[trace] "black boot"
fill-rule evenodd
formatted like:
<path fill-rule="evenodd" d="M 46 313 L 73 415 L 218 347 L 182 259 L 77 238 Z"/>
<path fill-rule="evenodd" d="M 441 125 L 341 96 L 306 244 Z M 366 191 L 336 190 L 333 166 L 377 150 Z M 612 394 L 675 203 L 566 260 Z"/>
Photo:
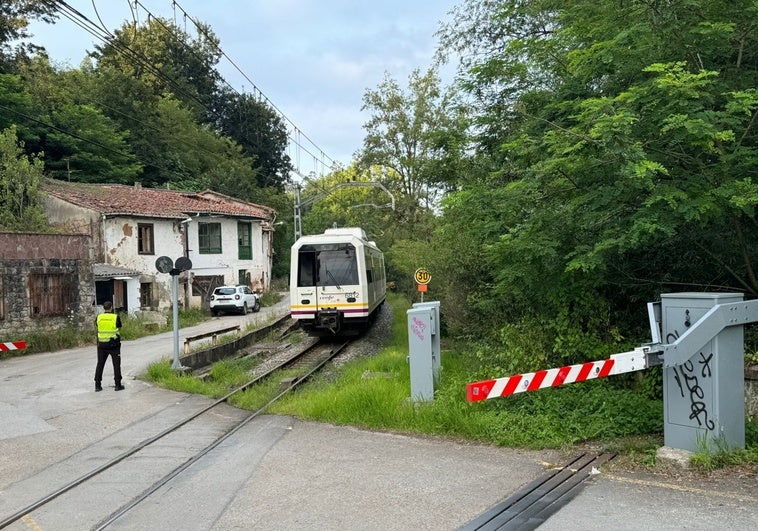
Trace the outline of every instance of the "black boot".
<path fill-rule="evenodd" d="M 96 382 L 95 387 L 95 391 L 97 392 L 102 391 L 102 388 L 100 383 Z"/>
<path fill-rule="evenodd" d="M 115 390 L 118 391 L 124 390 L 126 388 L 120 383 L 115 386 Z"/>

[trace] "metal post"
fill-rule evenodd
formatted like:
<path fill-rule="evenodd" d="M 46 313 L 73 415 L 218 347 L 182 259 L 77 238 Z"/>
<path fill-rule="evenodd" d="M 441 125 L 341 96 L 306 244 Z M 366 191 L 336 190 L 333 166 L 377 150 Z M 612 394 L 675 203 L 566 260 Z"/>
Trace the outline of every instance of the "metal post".
<path fill-rule="evenodd" d="M 299 185 L 295 187 L 294 194 L 294 210 L 293 214 L 294 236 L 296 242 L 302 235 L 301 205 L 300 200 L 300 187 Z"/>
<path fill-rule="evenodd" d="M 172 281 L 172 293 L 173 315 L 174 352 L 174 357 L 172 367 L 172 369 L 179 370 L 186 369 L 181 364 L 179 357 L 179 336 L 178 313 L 178 279 L 179 271 L 171 271 Z"/>

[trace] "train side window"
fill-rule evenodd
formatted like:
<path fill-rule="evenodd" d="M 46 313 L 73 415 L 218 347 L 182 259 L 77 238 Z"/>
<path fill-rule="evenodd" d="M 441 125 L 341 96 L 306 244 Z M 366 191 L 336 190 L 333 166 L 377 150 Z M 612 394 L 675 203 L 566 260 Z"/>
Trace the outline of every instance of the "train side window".
<path fill-rule="evenodd" d="M 298 287 L 305 287 L 312 286 L 315 284 L 314 275 L 316 267 L 316 254 L 312 252 L 299 253 Z"/>
<path fill-rule="evenodd" d="M 368 283 L 372 283 L 373 281 L 373 277 L 372 270 L 367 270 L 367 281 Z"/>

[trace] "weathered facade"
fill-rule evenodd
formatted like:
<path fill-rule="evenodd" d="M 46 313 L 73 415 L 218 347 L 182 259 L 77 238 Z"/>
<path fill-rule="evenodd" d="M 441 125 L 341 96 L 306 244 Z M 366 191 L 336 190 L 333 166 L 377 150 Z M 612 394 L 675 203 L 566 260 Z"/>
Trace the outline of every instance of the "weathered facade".
<path fill-rule="evenodd" d="M 179 292 L 177 296 L 180 306 L 201 307 L 207 304 L 208 295 L 214 287 L 224 284 L 245 284 L 261 291 L 268 289 L 273 258 L 272 242 L 275 213 L 272 209 L 209 191 L 198 193 L 143 188 L 139 185 L 89 184 L 44 180 L 41 186 L 46 215 L 51 224 L 66 231 L 86 234 L 91 237 L 97 279 L 97 304 L 111 298 L 115 307 L 131 313 L 141 309 L 165 310 L 171 308 L 173 297 L 173 274 L 158 271 L 157 258 L 168 257 L 174 263 L 180 258 L 189 259 L 193 267 L 178 274 Z"/>
<path fill-rule="evenodd" d="M 25 333 L 57 329 L 69 325 L 81 328 L 93 324 L 96 315 L 95 298 L 95 283 L 92 265 L 91 239 L 85 235 L 58 234 L 0 233 L 0 335 L 10 340 L 25 340 Z"/>

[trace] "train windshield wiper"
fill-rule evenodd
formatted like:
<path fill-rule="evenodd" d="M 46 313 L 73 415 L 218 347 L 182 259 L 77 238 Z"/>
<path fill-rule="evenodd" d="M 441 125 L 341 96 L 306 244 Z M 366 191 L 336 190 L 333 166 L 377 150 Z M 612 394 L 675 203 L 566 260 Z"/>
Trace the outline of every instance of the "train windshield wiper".
<path fill-rule="evenodd" d="M 336 288 L 341 290 L 341 287 L 334 276 L 333 275 L 330 270 L 326 269 L 325 271 L 327 275 L 333 282 L 336 287 Z"/>

